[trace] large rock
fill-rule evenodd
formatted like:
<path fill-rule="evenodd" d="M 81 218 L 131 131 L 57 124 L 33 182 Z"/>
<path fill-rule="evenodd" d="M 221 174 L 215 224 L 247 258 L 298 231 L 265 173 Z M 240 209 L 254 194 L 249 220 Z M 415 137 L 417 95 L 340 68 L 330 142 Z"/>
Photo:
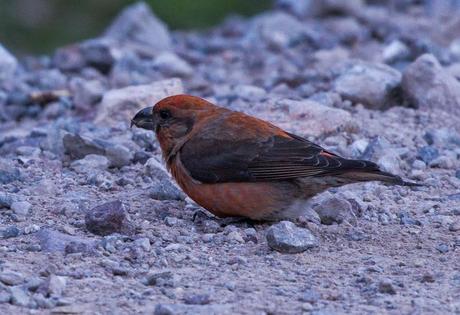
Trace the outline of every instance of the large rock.
<path fill-rule="evenodd" d="M 124 205 L 118 200 L 105 203 L 90 210 L 86 213 L 85 220 L 86 228 L 92 233 L 103 236 L 115 233 L 132 234 L 133 228 Z"/>
<path fill-rule="evenodd" d="M 110 125 L 121 121 L 128 125 L 132 117 L 141 109 L 145 107 L 152 106 L 162 99 L 168 96 L 180 94 L 184 92 L 181 80 L 177 79 L 170 79 L 166 80 L 158 81 L 145 85 L 129 86 L 124 88 L 111 90 L 105 93 L 99 107 L 95 121 L 96 123 L 101 124 Z"/>
<path fill-rule="evenodd" d="M 123 43 L 132 43 L 132 44 L 147 48 L 152 54 L 171 49 L 171 40 L 169 32 L 165 24 L 155 16 L 147 4 L 143 2 L 138 2 L 128 7 L 119 14 L 111 25 L 106 31 L 104 35 L 109 38 L 117 40 Z"/>
<path fill-rule="evenodd" d="M 304 251 L 310 248 L 318 247 L 318 242 L 314 235 L 308 230 L 304 228 L 299 228 L 293 223 L 289 221 L 282 221 L 275 224 L 270 227 L 267 232 L 267 241 L 269 246 L 273 249 L 283 253 L 299 253 Z"/>
<path fill-rule="evenodd" d="M 1 82 L 8 79 L 12 77 L 16 70 L 18 63 L 15 57 L 12 55 L 0 44 L 0 82 Z"/>
<path fill-rule="evenodd" d="M 297 126 L 302 130 L 307 130 L 309 135 L 316 136 L 333 133 L 339 130 L 348 129 L 353 129 L 355 126 L 351 114 L 344 110 L 326 106 L 311 100 L 296 101 L 294 100 L 284 99 L 277 102 L 278 106 L 286 107 L 288 110 L 291 118 L 295 119 L 296 126 Z M 289 128 L 289 124 L 285 127 Z M 287 123 L 292 125 L 292 122 Z"/>
<path fill-rule="evenodd" d="M 364 62 L 348 67 L 334 82 L 334 88 L 342 97 L 355 103 L 361 103 L 365 106 L 374 109 L 380 109 L 390 107 L 395 101 L 395 97 L 397 96 L 398 88 L 401 82 L 401 74 L 396 70 L 384 64 L 376 64 Z"/>
<path fill-rule="evenodd" d="M 460 83 L 442 67 L 436 58 L 430 54 L 425 54 L 416 59 L 412 64 L 407 67 L 403 75 L 402 84 L 403 91 L 408 101 L 417 107 L 427 109 L 436 108 L 455 113 L 460 113 Z"/>

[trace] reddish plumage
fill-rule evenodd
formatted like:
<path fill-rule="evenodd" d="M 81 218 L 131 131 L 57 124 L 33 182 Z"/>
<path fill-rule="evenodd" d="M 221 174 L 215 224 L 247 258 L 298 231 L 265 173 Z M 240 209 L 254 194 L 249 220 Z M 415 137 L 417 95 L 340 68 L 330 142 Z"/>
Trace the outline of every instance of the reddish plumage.
<path fill-rule="evenodd" d="M 379 170 L 377 165 L 368 161 L 344 159 L 303 138 L 289 133 L 265 121 L 244 114 L 219 107 L 198 97 L 186 95 L 177 95 L 163 99 L 152 108 L 147 108 L 138 113 L 133 119 L 133 124 L 146 129 L 151 129 L 155 131 L 168 167 L 180 187 L 196 202 L 217 216 L 240 216 L 263 220 L 274 220 L 296 217 L 304 211 L 310 197 L 330 187 L 340 186 L 351 182 L 378 180 L 393 184 L 408 184 L 399 177 Z"/>

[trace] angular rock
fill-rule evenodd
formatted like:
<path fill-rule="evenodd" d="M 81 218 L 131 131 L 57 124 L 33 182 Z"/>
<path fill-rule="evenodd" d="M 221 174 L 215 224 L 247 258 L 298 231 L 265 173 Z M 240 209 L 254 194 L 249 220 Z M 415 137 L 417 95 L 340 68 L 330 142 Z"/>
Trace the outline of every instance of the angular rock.
<path fill-rule="evenodd" d="M 18 63 L 15 57 L 12 55 L 0 44 L 0 83 L 4 80 L 10 79 L 14 74 L 16 70 Z"/>
<path fill-rule="evenodd" d="M 318 214 L 321 220 L 321 224 L 330 225 L 334 223 L 338 223 L 339 224 L 343 222 L 347 216 L 349 216 L 352 212 L 352 205 L 347 200 L 333 196 L 321 201 L 319 204 L 314 206 L 313 208 Z"/>
<path fill-rule="evenodd" d="M 280 252 L 285 253 L 299 253 L 311 248 L 318 247 L 318 242 L 316 238 L 309 230 L 302 228 L 297 227 L 295 224 L 289 221 L 282 221 L 271 226 L 268 230 L 266 235 L 268 244 L 271 248 Z"/>
<path fill-rule="evenodd" d="M 22 274 L 15 272 L 10 272 L 7 271 L 0 273 L 0 282 L 1 282 L 7 285 L 12 286 L 22 284 L 24 281 L 24 277 Z"/>
<path fill-rule="evenodd" d="M 80 50 L 85 63 L 99 70 L 104 73 L 108 73 L 112 67 L 116 59 L 120 58 L 122 54 L 118 46 L 119 46 L 116 40 L 113 40 L 109 38 L 98 38 L 85 41 L 80 44 Z"/>
<path fill-rule="evenodd" d="M 40 243 L 41 249 L 42 251 L 49 252 L 73 253 L 77 252 L 88 253 L 93 253 L 95 246 L 95 242 L 92 240 L 75 236 L 64 234 L 60 232 L 49 229 L 41 229 L 36 235 Z M 73 250 L 69 251 L 72 247 Z"/>
<path fill-rule="evenodd" d="M 334 90 L 341 95 L 343 99 L 349 100 L 355 103 L 360 103 L 367 107 L 374 109 L 384 109 L 390 107 L 395 101 L 402 76 L 398 71 L 386 65 L 362 62 L 348 68 L 334 81 Z"/>
<path fill-rule="evenodd" d="M 417 156 L 427 164 L 428 164 L 434 160 L 439 157 L 439 150 L 432 146 L 424 146 L 417 151 Z"/>
<path fill-rule="evenodd" d="M 412 64 L 407 67 L 403 74 L 402 83 L 402 88 L 405 96 L 410 103 L 420 108 L 428 109 L 435 108 L 441 109 L 453 113 L 460 113 L 460 83 L 444 69 L 433 55 L 429 54 L 425 54 L 416 59 Z"/>
<path fill-rule="evenodd" d="M 29 305 L 30 303 L 30 297 L 26 291 L 22 288 L 17 286 L 10 288 L 11 298 L 11 303 L 18 306 L 25 307 Z"/>
<path fill-rule="evenodd" d="M 74 161 L 69 166 L 78 173 L 86 174 L 91 173 L 95 171 L 102 171 L 108 168 L 110 163 L 108 159 L 104 156 L 94 154 L 90 154 L 81 159 Z"/>
<path fill-rule="evenodd" d="M 93 80 L 84 80 L 80 78 L 74 78 L 70 83 L 71 90 L 75 107 L 80 110 L 87 110 L 91 109 L 93 105 L 99 102 L 102 98 L 102 96 L 105 91 L 105 87 L 101 81 L 95 79 Z"/>
<path fill-rule="evenodd" d="M 29 202 L 25 201 L 16 201 L 11 204 L 11 208 L 14 212 L 16 214 L 20 216 L 26 216 L 29 212 L 29 211 L 32 206 Z"/>
<path fill-rule="evenodd" d="M 10 208 L 14 200 L 13 196 L 12 195 L 5 192 L 0 192 L 0 208 L 4 207 L 5 208 Z"/>
<path fill-rule="evenodd" d="M 43 294 L 43 296 L 48 297 L 53 297 L 57 298 L 62 296 L 66 286 L 67 282 L 67 281 L 66 277 L 61 276 L 57 276 L 53 274 L 52 274 L 38 287 L 37 292 Z"/>
<path fill-rule="evenodd" d="M 120 41 L 122 43 L 131 43 L 142 47 L 146 47 L 153 54 L 171 49 L 171 40 L 169 32 L 165 24 L 155 16 L 148 5 L 144 2 L 138 2 L 129 6 L 118 15 L 110 26 L 105 32 L 104 36 L 113 39 Z"/>
<path fill-rule="evenodd" d="M 193 68 L 184 60 L 179 57 L 175 54 L 170 52 L 164 52 L 154 59 L 153 64 L 154 68 L 155 68 L 162 73 L 167 76 L 190 77 L 193 73 Z"/>
<path fill-rule="evenodd" d="M 170 79 L 166 80 L 158 81 L 145 85 L 130 86 L 119 89 L 111 90 L 105 93 L 101 102 L 99 105 L 97 115 L 94 121 L 98 124 L 103 124 L 110 126 L 117 122 L 123 121 L 128 126 L 132 118 L 139 110 L 145 107 L 152 106 L 165 97 L 173 95 L 182 94 L 184 90 L 183 89 L 181 80 L 177 79 Z"/>
<path fill-rule="evenodd" d="M 333 133 L 339 130 L 348 129 L 354 129 L 354 123 L 351 114 L 344 110 L 335 108 L 328 107 L 317 102 L 308 100 L 301 101 L 297 101 L 286 99 L 284 99 L 277 102 L 277 105 L 287 107 L 290 115 L 297 119 L 296 123 L 299 127 L 308 131 L 309 135 L 314 136 L 318 136 Z"/>
<path fill-rule="evenodd" d="M 129 219 L 128 215 L 122 202 L 118 200 L 105 203 L 94 208 L 88 211 L 85 217 L 85 224 L 87 229 L 92 233 L 103 236 L 115 233 L 128 234 L 132 234 L 133 231 L 133 227 Z"/>
<path fill-rule="evenodd" d="M 5 184 L 7 184 L 13 182 L 22 178 L 21 173 L 18 168 L 15 167 L 11 164 L 13 164 L 10 160 L 4 159 L 0 159 L 0 185 Z"/>
<path fill-rule="evenodd" d="M 152 185 L 149 191 L 149 196 L 156 200 L 185 200 L 185 196 L 180 189 L 169 180 L 155 180 Z"/>

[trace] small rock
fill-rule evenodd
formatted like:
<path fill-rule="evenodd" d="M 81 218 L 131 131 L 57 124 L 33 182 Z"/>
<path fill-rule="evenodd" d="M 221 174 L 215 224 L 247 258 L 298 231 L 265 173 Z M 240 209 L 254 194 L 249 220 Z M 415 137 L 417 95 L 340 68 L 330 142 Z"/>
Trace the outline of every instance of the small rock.
<path fill-rule="evenodd" d="M 175 54 L 170 52 L 164 52 L 154 59 L 153 66 L 159 71 L 165 75 L 168 76 L 189 77 L 193 74 L 193 68 L 185 61 L 179 57 Z"/>
<path fill-rule="evenodd" d="M 2 238 L 6 239 L 16 237 L 20 234 L 20 230 L 15 226 L 10 226 L 6 228 L 5 228 L 1 234 L 2 236 Z"/>
<path fill-rule="evenodd" d="M 88 211 L 85 217 L 86 228 L 92 233 L 103 236 L 115 233 L 121 233 L 130 234 L 133 232 L 132 227 L 126 212 L 125 207 L 121 201 L 117 200 L 111 202 L 105 203 L 94 208 Z"/>
<path fill-rule="evenodd" d="M 449 246 L 446 244 L 442 243 L 438 245 L 437 244 L 436 248 L 440 253 L 444 254 L 448 252 L 449 250 Z"/>
<path fill-rule="evenodd" d="M 318 242 L 314 236 L 309 230 L 302 228 L 297 227 L 294 223 L 287 221 L 282 221 L 275 224 L 270 227 L 267 232 L 267 237 L 268 245 L 272 248 L 280 252 L 285 253 L 299 253 L 311 248 L 318 247 Z"/>
<path fill-rule="evenodd" d="M 123 122 L 128 126 L 133 116 L 140 110 L 145 107 L 152 106 L 165 97 L 178 94 L 183 94 L 182 82 L 178 79 L 167 79 L 169 80 L 158 81 L 144 85 L 129 86 L 124 88 L 111 90 L 104 94 L 101 102 L 98 107 L 98 111 L 94 123 L 111 125 L 116 122 Z"/>
<path fill-rule="evenodd" d="M 435 278 L 433 274 L 428 272 L 424 273 L 421 279 L 421 282 L 424 283 L 433 283 L 435 282 Z"/>
<path fill-rule="evenodd" d="M 11 304 L 23 307 L 27 307 L 29 305 L 30 301 L 30 296 L 20 287 L 15 286 L 10 288 L 11 300 Z"/>
<path fill-rule="evenodd" d="M 382 57 L 384 62 L 390 64 L 399 61 L 405 60 L 409 58 L 410 56 L 410 50 L 408 46 L 404 43 L 398 40 L 393 40 L 389 45 L 385 47 L 382 53 Z"/>
<path fill-rule="evenodd" d="M 308 289 L 303 292 L 302 293 L 299 299 L 301 302 L 305 302 L 309 303 L 314 304 L 319 300 L 321 296 L 316 290 L 312 289 Z"/>
<path fill-rule="evenodd" d="M 238 96 L 244 100 L 257 102 L 262 100 L 267 97 L 266 96 L 267 94 L 265 90 L 259 87 L 250 85 L 239 85 L 235 86 L 234 91 L 237 95 Z"/>
<path fill-rule="evenodd" d="M 11 163 L 6 160 L 2 159 L 0 159 L 0 185 L 3 184 L 8 184 L 15 181 L 20 180 L 22 179 L 19 169 L 11 165 Z"/>
<path fill-rule="evenodd" d="M 156 315 L 230 315 L 235 314 L 235 310 L 231 308 L 230 304 L 221 304 L 199 305 L 177 304 L 157 304 L 154 309 L 153 314 Z"/>
<path fill-rule="evenodd" d="M 419 57 L 410 65 L 406 69 L 403 75 L 402 86 L 404 93 L 407 98 L 413 105 L 427 109 L 436 108 L 455 113 L 459 113 L 460 109 L 458 105 L 460 102 L 460 83 L 446 71 L 442 67 L 434 56 L 430 54 L 426 54 Z"/>
<path fill-rule="evenodd" d="M 41 229 L 36 235 L 39 241 L 42 250 L 48 252 L 54 252 L 69 253 L 69 245 L 74 249 L 73 253 L 77 252 L 90 253 L 94 250 L 95 244 L 93 240 L 65 234 L 49 229 Z"/>
<path fill-rule="evenodd" d="M 449 225 L 449 231 L 454 232 L 460 231 L 460 220 L 454 222 Z"/>
<path fill-rule="evenodd" d="M 439 150 L 432 146 L 425 146 L 421 148 L 420 148 L 417 153 L 417 156 L 427 164 L 439 157 Z"/>
<path fill-rule="evenodd" d="M 405 225 L 421 225 L 421 223 L 419 220 L 413 219 L 409 213 L 405 211 L 401 211 L 398 215 L 398 216 L 400 220 L 400 224 Z"/>
<path fill-rule="evenodd" d="M 382 279 L 378 284 L 378 290 L 380 293 L 393 295 L 396 294 L 396 291 L 393 284 L 391 280 L 387 279 Z"/>
<path fill-rule="evenodd" d="M 252 28 L 247 34 L 247 41 L 254 41 L 262 39 L 268 46 L 277 49 L 281 49 L 290 45 L 302 39 L 306 35 L 306 30 L 303 24 L 299 20 L 292 16 L 283 12 L 271 12 L 262 14 L 252 20 Z"/>
<path fill-rule="evenodd" d="M 12 78 L 15 72 L 18 65 L 16 58 L 12 55 L 0 44 L 0 83 L 5 80 Z"/>
<path fill-rule="evenodd" d="M 288 108 L 290 115 L 297 119 L 296 125 L 297 123 L 300 128 L 308 128 L 310 136 L 318 136 L 335 132 L 340 130 L 353 128 L 353 123 L 352 116 L 347 111 L 340 109 L 328 107 L 317 102 L 308 100 L 301 101 L 297 101 L 286 99 L 284 99 L 277 102 L 277 106 L 284 106 Z"/>
<path fill-rule="evenodd" d="M 152 184 L 152 186 L 149 191 L 149 196 L 156 200 L 184 200 L 185 196 L 168 178 L 163 180 L 155 180 Z"/>
<path fill-rule="evenodd" d="M 25 201 L 16 201 L 11 204 L 11 208 L 14 212 L 16 214 L 20 216 L 24 216 L 28 215 L 30 209 L 32 205 L 29 202 Z"/>
<path fill-rule="evenodd" d="M 146 285 L 153 286 L 172 287 L 176 287 L 178 283 L 179 278 L 172 273 L 173 272 L 167 271 L 166 272 L 154 273 L 147 276 L 143 283 Z"/>
<path fill-rule="evenodd" d="M 97 80 L 86 80 L 79 78 L 75 78 L 70 82 L 70 86 L 73 98 L 74 103 L 76 108 L 82 110 L 90 110 L 94 104 L 98 103 L 102 98 L 105 88 L 101 81 Z"/>
<path fill-rule="evenodd" d="M 99 70 L 103 73 L 108 73 L 112 67 L 115 61 L 121 53 L 116 41 L 109 38 L 97 38 L 93 39 L 87 40 L 80 44 L 80 51 L 85 63 Z M 92 95 L 96 96 L 100 92 L 98 84 L 93 83 L 89 90 Z M 91 96 L 90 99 L 95 100 Z"/>
<path fill-rule="evenodd" d="M 156 52 L 166 51 L 171 49 L 171 39 L 166 25 L 155 16 L 148 5 L 143 2 L 138 2 L 129 6 L 125 9 L 116 17 L 114 21 L 106 31 L 104 36 L 108 38 L 114 39 L 122 43 L 132 43 L 141 46 L 145 46 L 149 51 Z"/>
<path fill-rule="evenodd" d="M 24 282 L 24 278 L 22 274 L 15 272 L 10 272 L 7 271 L 0 273 L 0 282 L 10 286 L 18 285 Z"/>
<path fill-rule="evenodd" d="M 313 208 L 318 214 L 321 220 L 322 224 L 330 225 L 334 223 L 340 224 L 344 221 L 345 217 L 352 213 L 352 208 L 351 204 L 347 200 L 340 198 L 335 197 L 331 197 L 324 200 Z"/>
<path fill-rule="evenodd" d="M 144 251 L 149 252 L 151 250 L 151 246 L 149 238 L 139 238 L 134 241 L 135 245 L 141 247 Z"/>
<path fill-rule="evenodd" d="M 393 104 L 397 89 L 401 81 L 401 74 L 396 70 L 384 64 L 361 63 L 352 66 L 344 71 L 336 80 L 334 84 L 335 91 L 341 95 L 343 99 L 349 100 L 355 103 L 360 103 L 367 107 L 374 109 L 383 109 L 387 108 Z"/>
<path fill-rule="evenodd" d="M 211 301 L 210 296 L 207 294 L 193 294 L 191 295 L 187 295 L 184 297 L 184 301 L 186 304 L 197 305 L 205 305 L 210 303 Z"/>
<path fill-rule="evenodd" d="M 38 287 L 37 291 L 38 293 L 42 293 L 45 297 L 61 297 L 66 287 L 67 282 L 66 277 L 61 276 L 57 276 L 52 274 Z"/>
<path fill-rule="evenodd" d="M 78 173 L 87 174 L 95 171 L 96 170 L 102 171 L 108 169 L 110 163 L 108 159 L 104 156 L 94 154 L 90 154 L 81 159 L 74 161 L 69 166 Z"/>
<path fill-rule="evenodd" d="M 460 170 L 457 170 L 455 173 L 455 177 L 459 179 L 460 179 Z M 1 200 L 0 202 L 1 204 Z"/>
<path fill-rule="evenodd" d="M 9 208 L 10 208 L 14 200 L 12 195 L 5 192 L 0 192 L 0 207 Z"/>
<path fill-rule="evenodd" d="M 231 231 L 226 237 L 227 240 L 231 242 L 234 241 L 240 243 L 244 243 L 244 240 L 240 233 L 237 231 Z"/>

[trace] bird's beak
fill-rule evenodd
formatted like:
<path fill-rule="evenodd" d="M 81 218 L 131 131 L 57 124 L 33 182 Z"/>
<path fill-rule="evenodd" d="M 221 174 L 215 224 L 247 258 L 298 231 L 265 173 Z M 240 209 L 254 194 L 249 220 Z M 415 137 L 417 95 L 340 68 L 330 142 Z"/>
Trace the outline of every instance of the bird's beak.
<path fill-rule="evenodd" d="M 134 124 L 137 127 L 142 128 L 147 130 L 151 130 L 155 131 L 156 125 L 152 112 L 153 112 L 153 107 L 146 107 L 138 112 L 132 119 L 131 122 L 131 128 Z"/>

